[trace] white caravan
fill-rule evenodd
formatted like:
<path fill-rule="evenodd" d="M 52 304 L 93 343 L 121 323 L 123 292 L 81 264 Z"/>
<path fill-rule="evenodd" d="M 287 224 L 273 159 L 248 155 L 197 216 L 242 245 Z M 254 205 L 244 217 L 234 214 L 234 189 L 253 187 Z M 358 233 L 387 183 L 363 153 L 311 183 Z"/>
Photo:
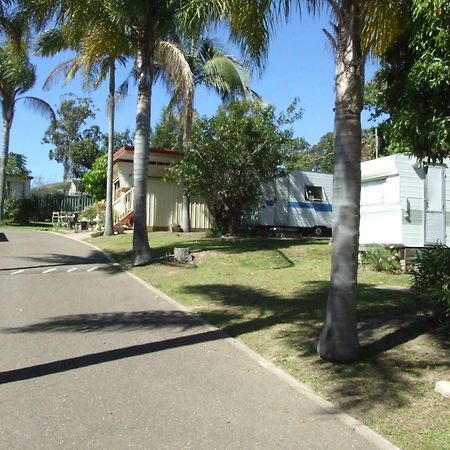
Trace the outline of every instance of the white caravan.
<path fill-rule="evenodd" d="M 316 237 L 331 232 L 332 219 L 332 184 L 333 176 L 329 174 L 292 170 L 287 176 L 278 178 L 263 185 L 262 193 L 257 210 L 253 212 L 247 221 L 248 225 L 271 228 L 291 228 L 312 230 Z"/>
<path fill-rule="evenodd" d="M 361 163 L 362 181 L 361 204 L 360 245 L 380 244 L 409 247 L 422 247 L 439 242 L 450 246 L 450 160 L 446 159 L 443 164 L 427 165 L 420 162 L 406 154 L 398 154 L 373 160 Z"/>

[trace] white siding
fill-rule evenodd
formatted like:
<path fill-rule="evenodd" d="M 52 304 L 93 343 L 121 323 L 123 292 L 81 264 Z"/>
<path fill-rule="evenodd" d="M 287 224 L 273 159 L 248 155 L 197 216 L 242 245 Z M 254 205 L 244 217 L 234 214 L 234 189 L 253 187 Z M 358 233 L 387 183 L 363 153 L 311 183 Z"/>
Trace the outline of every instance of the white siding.
<path fill-rule="evenodd" d="M 388 244 L 401 245 L 403 237 L 402 234 L 402 211 L 399 204 L 387 205 L 383 203 L 378 205 L 361 206 L 360 233 L 360 244 Z"/>
<path fill-rule="evenodd" d="M 424 172 L 422 168 L 417 168 L 413 166 L 412 161 L 407 155 L 397 155 L 396 159 L 400 174 L 400 193 L 401 201 L 406 204 L 410 213 L 409 221 L 403 217 L 403 243 L 405 246 L 420 247 L 424 245 Z"/>
<path fill-rule="evenodd" d="M 181 224 L 182 206 L 182 188 L 178 185 L 174 183 L 168 183 L 160 179 L 154 178 L 149 178 L 148 182 L 147 205 L 148 216 L 147 225 L 152 228 L 161 229 L 168 229 L 172 224 L 177 225 Z M 192 196 L 190 204 L 190 209 L 191 229 L 206 229 L 211 228 L 211 218 L 205 203 L 198 197 Z"/>
<path fill-rule="evenodd" d="M 446 245 L 450 247 L 450 167 L 450 163 L 447 159 L 447 167 L 445 171 L 445 206 L 446 204 L 445 210 L 446 214 L 445 218 L 446 222 Z"/>

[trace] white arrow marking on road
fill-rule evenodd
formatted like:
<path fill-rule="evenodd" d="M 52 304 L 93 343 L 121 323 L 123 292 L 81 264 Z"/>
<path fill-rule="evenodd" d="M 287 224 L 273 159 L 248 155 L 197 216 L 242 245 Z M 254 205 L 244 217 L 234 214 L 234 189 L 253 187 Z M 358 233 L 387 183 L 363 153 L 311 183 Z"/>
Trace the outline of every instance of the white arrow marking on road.
<path fill-rule="evenodd" d="M 77 268 L 72 268 L 66 271 L 69 273 L 77 270 Z"/>
<path fill-rule="evenodd" d="M 11 274 L 11 275 L 15 275 L 21 273 L 25 271 L 25 269 L 20 269 L 22 270 L 18 270 L 12 273 Z"/>
<path fill-rule="evenodd" d="M 50 269 L 47 270 L 42 272 L 42 274 L 50 273 L 51 272 L 56 271 L 56 269 L 54 268 Z"/>
<path fill-rule="evenodd" d="M 87 270 L 87 272 L 91 272 L 96 270 L 97 268 L 98 270 L 98 267 L 94 267 L 92 268 Z"/>

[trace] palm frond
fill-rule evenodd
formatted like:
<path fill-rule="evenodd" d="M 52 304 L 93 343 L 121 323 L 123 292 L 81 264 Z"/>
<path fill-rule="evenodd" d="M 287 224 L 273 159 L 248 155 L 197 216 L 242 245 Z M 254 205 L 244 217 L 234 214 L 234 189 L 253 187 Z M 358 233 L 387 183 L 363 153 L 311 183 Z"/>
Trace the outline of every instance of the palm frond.
<path fill-rule="evenodd" d="M 46 90 L 48 90 L 63 77 L 64 79 L 64 84 L 68 82 L 73 79 L 76 74 L 81 67 L 80 61 L 78 57 L 74 57 L 63 62 L 57 65 L 50 73 L 47 77 L 44 83 L 43 88 Z"/>
<path fill-rule="evenodd" d="M 155 56 L 163 81 L 172 86 L 173 97 L 182 100 L 183 108 L 182 114 L 183 128 L 183 140 L 186 144 L 190 138 L 190 132 L 192 127 L 193 113 L 194 89 L 194 77 L 188 62 L 185 57 L 183 51 L 176 45 L 167 41 L 160 41 L 156 48 Z"/>
<path fill-rule="evenodd" d="M 39 113 L 45 117 L 49 118 L 53 128 L 56 123 L 56 117 L 54 112 L 51 106 L 45 101 L 37 97 L 31 96 L 24 96 L 26 97 L 21 97 L 16 100 L 23 100 L 26 105 L 35 111 Z"/>
<path fill-rule="evenodd" d="M 362 42 L 364 53 L 376 56 L 381 56 L 402 30 L 408 18 L 410 8 L 406 7 L 409 0 L 367 0 L 364 4 L 362 13 L 363 19 Z"/>
<path fill-rule="evenodd" d="M 155 57 L 159 71 L 159 72 L 163 79 L 179 97 L 187 99 L 193 97 L 194 85 L 193 75 L 190 67 L 185 57 L 183 52 L 179 47 L 172 43 L 167 41 L 160 41 L 155 50 Z"/>
<path fill-rule="evenodd" d="M 61 51 L 69 48 L 69 45 L 65 36 L 61 29 L 53 28 L 54 29 L 47 30 L 40 34 L 37 39 L 35 45 L 35 53 L 40 56 L 52 56 Z"/>
<path fill-rule="evenodd" d="M 234 58 L 228 55 L 216 55 L 205 63 L 203 67 L 203 80 L 206 85 L 214 88 L 222 95 L 226 95 L 236 93 L 246 96 L 247 86 L 250 80 L 250 73 L 241 63 Z"/>

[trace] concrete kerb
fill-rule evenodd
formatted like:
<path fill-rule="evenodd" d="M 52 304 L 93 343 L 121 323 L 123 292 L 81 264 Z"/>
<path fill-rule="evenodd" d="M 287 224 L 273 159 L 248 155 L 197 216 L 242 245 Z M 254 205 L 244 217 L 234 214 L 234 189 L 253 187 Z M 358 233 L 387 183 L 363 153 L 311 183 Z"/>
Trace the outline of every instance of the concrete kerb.
<path fill-rule="evenodd" d="M 79 238 L 75 238 L 71 235 L 67 235 L 51 232 L 56 235 L 61 236 L 78 241 L 100 252 L 113 264 L 118 267 L 137 282 L 150 291 L 156 296 L 168 302 L 178 310 L 186 313 L 193 317 L 210 331 L 220 332 L 223 336 L 224 341 L 232 345 L 272 374 L 315 403 L 327 414 L 331 414 L 350 427 L 358 434 L 366 439 L 374 445 L 383 450 L 401 450 L 386 439 L 342 410 L 312 391 L 309 387 L 300 382 L 290 375 L 285 372 L 250 348 L 238 339 L 230 337 L 224 332 L 179 302 L 153 286 L 130 272 L 124 269 L 108 254 L 98 247 Z"/>

